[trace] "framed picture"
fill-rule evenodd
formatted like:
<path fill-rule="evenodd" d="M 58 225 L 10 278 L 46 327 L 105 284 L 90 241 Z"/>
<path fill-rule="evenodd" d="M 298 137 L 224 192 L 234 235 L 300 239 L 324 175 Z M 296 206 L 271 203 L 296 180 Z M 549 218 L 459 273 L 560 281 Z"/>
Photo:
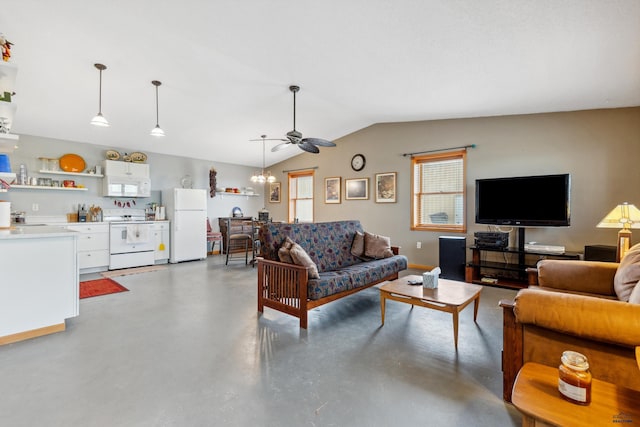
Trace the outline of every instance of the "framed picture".
<path fill-rule="evenodd" d="M 375 199 L 376 203 L 396 203 L 396 182 L 397 172 L 390 172 L 388 173 L 380 173 L 375 175 L 376 194 Z"/>
<path fill-rule="evenodd" d="M 369 178 L 359 178 L 355 179 L 345 179 L 345 200 L 365 200 L 369 198 L 368 192 L 368 188 Z"/>
<path fill-rule="evenodd" d="M 272 182 L 274 183 L 269 183 L 269 202 L 272 203 L 280 203 L 281 199 L 281 183 L 279 182 Z"/>
<path fill-rule="evenodd" d="M 341 203 L 341 177 L 329 177 L 325 179 L 325 204 L 337 204 Z"/>

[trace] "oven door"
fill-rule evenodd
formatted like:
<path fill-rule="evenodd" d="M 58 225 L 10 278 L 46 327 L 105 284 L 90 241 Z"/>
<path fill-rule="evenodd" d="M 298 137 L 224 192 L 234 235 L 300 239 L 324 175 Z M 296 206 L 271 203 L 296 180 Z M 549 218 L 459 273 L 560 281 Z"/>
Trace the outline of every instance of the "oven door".
<path fill-rule="evenodd" d="M 138 224 L 134 222 L 128 223 L 111 223 L 110 228 L 110 256 L 109 269 L 128 268 L 155 264 L 154 249 L 154 236 L 152 230 L 152 225 L 147 223 Z"/>

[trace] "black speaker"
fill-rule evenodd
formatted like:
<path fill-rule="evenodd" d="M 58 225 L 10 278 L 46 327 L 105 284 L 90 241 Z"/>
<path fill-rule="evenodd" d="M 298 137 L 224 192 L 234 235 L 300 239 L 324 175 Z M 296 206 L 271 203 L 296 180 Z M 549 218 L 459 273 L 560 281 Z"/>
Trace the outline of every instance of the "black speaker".
<path fill-rule="evenodd" d="M 446 236 L 439 236 L 439 266 L 441 270 L 441 274 L 440 277 L 447 279 L 461 281 L 465 281 L 466 247 L 466 237 Z"/>
<path fill-rule="evenodd" d="M 615 262 L 616 258 L 616 246 L 600 245 L 587 245 L 584 249 L 584 260 L 589 261 L 598 261 Z"/>

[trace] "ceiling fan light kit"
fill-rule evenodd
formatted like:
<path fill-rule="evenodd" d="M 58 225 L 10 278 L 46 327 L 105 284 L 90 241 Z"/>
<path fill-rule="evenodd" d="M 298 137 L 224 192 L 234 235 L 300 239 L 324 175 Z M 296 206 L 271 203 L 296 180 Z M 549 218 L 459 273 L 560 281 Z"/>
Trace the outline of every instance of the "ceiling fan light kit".
<path fill-rule="evenodd" d="M 335 143 L 330 141 L 318 138 L 303 138 L 302 133 L 296 130 L 296 93 L 300 91 L 300 87 L 296 85 L 292 85 L 288 88 L 293 94 L 293 130 L 288 132 L 287 131 L 285 142 L 277 145 L 272 148 L 272 152 L 278 151 L 285 148 L 289 145 L 296 145 L 301 149 L 307 152 L 313 153 L 315 154 L 320 152 L 318 146 L 335 147 Z"/>

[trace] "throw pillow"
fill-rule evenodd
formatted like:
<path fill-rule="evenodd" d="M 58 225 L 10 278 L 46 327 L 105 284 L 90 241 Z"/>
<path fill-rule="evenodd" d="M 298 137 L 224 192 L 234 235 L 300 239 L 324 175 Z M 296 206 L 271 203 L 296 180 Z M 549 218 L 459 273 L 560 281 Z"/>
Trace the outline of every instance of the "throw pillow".
<path fill-rule="evenodd" d="M 278 256 L 281 262 L 285 263 L 294 264 L 294 262 L 290 254 L 291 247 L 295 244 L 289 237 L 286 237 L 286 238 L 282 245 L 279 249 L 278 252 Z"/>
<path fill-rule="evenodd" d="M 640 244 L 636 244 L 626 253 L 619 266 L 614 278 L 614 289 L 620 301 L 629 301 L 629 298 L 634 288 L 640 279 Z"/>
<path fill-rule="evenodd" d="M 310 268 L 308 268 L 308 278 L 313 279 L 319 279 L 319 275 L 318 271 L 317 266 L 302 247 L 298 244 L 294 243 L 290 250 L 290 254 L 292 259 L 295 264 Z"/>
<path fill-rule="evenodd" d="M 628 302 L 634 304 L 640 304 L 640 280 L 635 286 L 632 291 L 630 295 L 629 300 Z"/>
<path fill-rule="evenodd" d="M 372 234 L 365 231 L 364 236 L 364 243 L 365 250 L 364 255 L 371 258 L 378 259 L 390 257 L 394 255 L 391 249 L 390 244 L 390 238 L 388 237 Z"/>
<path fill-rule="evenodd" d="M 357 230 L 353 240 L 351 248 L 351 254 L 356 257 L 362 257 L 364 254 L 365 247 L 364 234 L 358 231 Z"/>

